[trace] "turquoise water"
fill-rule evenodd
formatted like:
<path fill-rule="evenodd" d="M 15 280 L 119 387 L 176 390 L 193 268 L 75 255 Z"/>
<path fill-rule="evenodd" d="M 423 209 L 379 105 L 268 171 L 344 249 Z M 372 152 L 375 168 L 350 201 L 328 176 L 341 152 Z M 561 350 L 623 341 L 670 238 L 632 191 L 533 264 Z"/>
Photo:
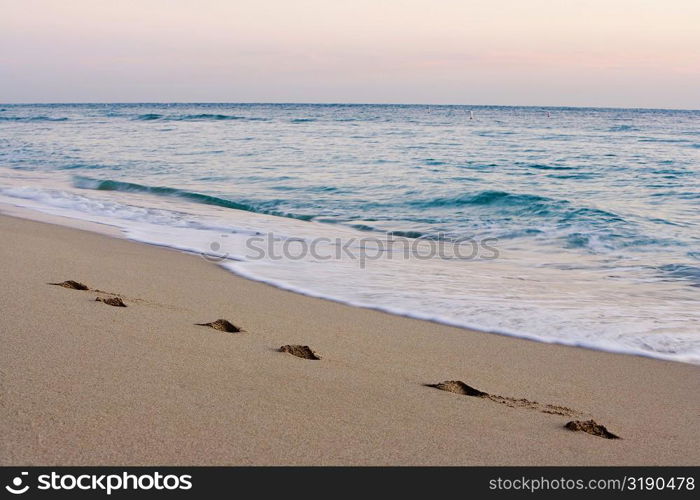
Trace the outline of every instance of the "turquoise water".
<path fill-rule="evenodd" d="M 0 105 L 0 201 L 71 217 L 94 220 L 121 228 L 130 238 L 206 253 L 235 272 L 314 295 L 450 323 L 536 339 L 700 363 L 700 230 L 700 111 L 437 106 L 197 104 L 103 105 Z M 350 247 L 376 246 L 387 234 L 449 244 L 468 241 L 480 249 L 473 258 L 388 259 L 384 247 L 379 258 L 361 263 L 345 255 L 327 260 L 308 255 L 284 255 L 279 260 L 250 250 L 250 236 L 274 234 L 277 247 L 294 238 L 308 242 L 320 239 L 351 241 Z"/>

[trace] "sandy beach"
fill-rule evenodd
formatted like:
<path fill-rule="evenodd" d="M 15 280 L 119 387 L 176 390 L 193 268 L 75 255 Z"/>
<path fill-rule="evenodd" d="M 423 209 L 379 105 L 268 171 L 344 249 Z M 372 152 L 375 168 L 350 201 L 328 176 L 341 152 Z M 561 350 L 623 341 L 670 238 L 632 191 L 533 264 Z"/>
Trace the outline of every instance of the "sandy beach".
<path fill-rule="evenodd" d="M 1 215 L 0 362 L 0 465 L 565 465 L 697 465 L 700 461 L 700 439 L 697 429 L 700 400 L 700 366 L 541 343 L 439 325 L 303 296 L 238 277 L 199 257 L 78 229 Z M 565 429 L 568 421 L 593 419 L 623 439 L 607 439 Z M 425 386 L 456 379 L 492 396 L 470 397 Z M 284 344 L 309 345 L 322 359 L 308 361 L 278 350 Z M 234 334 L 195 324 L 226 319 L 244 331 Z M 47 284 L 75 279 L 92 289 L 80 291 Z M 119 296 L 128 307 L 112 307 L 94 299 Z"/>

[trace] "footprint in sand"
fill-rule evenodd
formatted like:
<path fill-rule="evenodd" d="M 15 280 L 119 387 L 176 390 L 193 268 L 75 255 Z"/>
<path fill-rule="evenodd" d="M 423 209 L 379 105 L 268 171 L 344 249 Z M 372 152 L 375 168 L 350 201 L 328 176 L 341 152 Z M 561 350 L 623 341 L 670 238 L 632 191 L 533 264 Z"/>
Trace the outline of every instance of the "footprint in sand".
<path fill-rule="evenodd" d="M 576 431 L 585 432 L 589 434 L 607 439 L 621 439 L 620 437 L 612 433 L 604 426 L 592 420 L 583 421 L 577 420 L 568 422 L 564 427 L 572 431 Z"/>
<path fill-rule="evenodd" d="M 161 304 L 141 299 L 129 297 L 124 297 L 126 296 L 117 293 L 105 291 L 98 289 L 92 289 L 83 283 L 71 280 L 54 283 L 47 283 L 50 285 L 60 286 L 69 289 L 85 291 L 90 290 L 98 294 L 108 295 L 110 297 L 98 297 L 94 300 L 116 307 L 127 307 L 123 300 L 126 298 L 131 302 L 142 303 L 153 305 L 162 306 Z"/>
<path fill-rule="evenodd" d="M 577 416 L 583 413 L 563 406 L 539 403 L 539 402 L 497 395 L 493 395 L 476 389 L 461 381 L 452 381 L 446 381 L 436 384 L 425 384 L 429 387 L 432 387 L 441 390 L 458 394 L 485 399 L 514 408 L 522 408 L 536 410 L 544 413 L 565 416 Z"/>
<path fill-rule="evenodd" d="M 67 280 L 67 281 L 56 283 L 49 283 L 50 285 L 54 285 L 59 286 L 70 289 L 79 290 L 89 290 L 89 287 L 79 282 L 71 280 Z"/>
<path fill-rule="evenodd" d="M 429 387 L 437 388 L 441 390 L 458 394 L 470 396 L 475 397 L 483 397 L 488 396 L 488 394 L 472 387 L 461 381 L 446 381 L 436 384 L 425 384 Z"/>
<path fill-rule="evenodd" d="M 125 303 L 123 302 L 121 298 L 117 297 L 102 298 L 98 297 L 94 300 L 108 305 L 116 307 L 127 307 Z"/>
<path fill-rule="evenodd" d="M 303 359 L 312 360 L 319 360 L 322 358 L 316 354 L 309 346 L 301 345 L 285 345 L 279 348 L 280 352 L 284 352 Z"/>
<path fill-rule="evenodd" d="M 228 321 L 224 319 L 219 319 L 215 321 L 207 323 L 196 324 L 194 325 L 201 326 L 205 326 L 221 331 L 232 333 L 237 333 L 242 331 L 241 329 Z"/>

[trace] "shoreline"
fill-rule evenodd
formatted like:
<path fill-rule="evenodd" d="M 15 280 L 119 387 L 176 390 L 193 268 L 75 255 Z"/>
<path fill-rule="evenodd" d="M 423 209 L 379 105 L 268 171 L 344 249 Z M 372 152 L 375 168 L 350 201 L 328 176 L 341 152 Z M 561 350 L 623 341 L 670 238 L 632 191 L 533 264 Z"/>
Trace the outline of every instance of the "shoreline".
<path fill-rule="evenodd" d="M 700 366 L 574 347 L 476 331 L 311 297 L 247 279 L 187 253 L 70 227 L 0 214 L 0 226 L 7 242 L 1 251 L 8 285 L 1 290 L 3 351 L 0 368 L 2 397 L 0 430 L 6 438 L 0 452 L 2 465 L 155 464 L 207 465 L 249 464 L 598 465 L 696 465 L 700 460 L 700 443 L 694 429 L 700 400 Z M 95 301 L 95 292 L 69 290 L 44 284 L 70 279 L 123 296 L 128 308 L 112 308 Z M 593 418 L 624 439 L 608 440 L 564 429 L 565 422 Z M 448 380 L 461 380 L 504 401 L 465 397 L 425 386 Z M 318 361 L 303 360 L 277 351 L 282 344 L 308 344 L 323 358 Z M 246 331 L 232 334 L 193 325 L 225 317 Z M 571 416 L 546 413 L 550 405 L 573 410 Z"/>
<path fill-rule="evenodd" d="M 229 261 L 210 260 L 210 262 L 238 277 L 264 284 L 283 290 L 320 300 L 324 300 L 352 307 L 376 311 L 388 314 L 482 333 L 532 341 L 616 354 L 689 364 L 700 366 L 700 361 L 696 357 L 680 359 L 670 351 L 666 352 L 652 351 L 609 344 L 604 346 L 574 338 L 560 338 L 504 329 L 489 329 L 481 325 L 473 325 L 432 314 L 410 312 L 406 309 L 387 306 L 382 306 L 335 297 L 293 284 L 261 276 L 230 264 L 238 263 L 239 259 L 234 258 Z M 34 207 L 14 205 L 2 200 L 0 204 L 0 215 L 4 215 L 88 231 L 116 238 L 198 256 L 204 255 L 195 249 L 166 243 L 136 239 L 127 236 L 127 229 L 111 223 L 78 218 L 69 215 L 46 212 Z"/>

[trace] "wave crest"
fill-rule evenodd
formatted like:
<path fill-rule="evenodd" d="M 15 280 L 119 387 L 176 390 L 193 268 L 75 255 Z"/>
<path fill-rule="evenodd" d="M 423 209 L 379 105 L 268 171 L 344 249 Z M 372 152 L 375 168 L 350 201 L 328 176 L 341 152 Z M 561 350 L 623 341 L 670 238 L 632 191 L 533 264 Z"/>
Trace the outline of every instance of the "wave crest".
<path fill-rule="evenodd" d="M 73 179 L 73 185 L 78 188 L 105 191 L 113 191 L 150 194 L 154 195 L 180 198 L 191 202 L 263 214 L 287 217 L 302 220 L 311 220 L 314 215 L 306 215 L 292 214 L 276 210 L 267 209 L 247 203 L 230 200 L 215 196 L 168 187 L 164 186 L 149 186 L 135 183 L 112 180 L 100 180 L 76 175 Z"/>
<path fill-rule="evenodd" d="M 207 113 L 191 114 L 167 115 L 155 113 L 148 113 L 136 116 L 133 120 L 142 121 L 225 121 L 232 121 L 236 120 L 253 121 L 265 120 L 263 118 L 249 117 L 236 115 L 218 114 Z"/>

